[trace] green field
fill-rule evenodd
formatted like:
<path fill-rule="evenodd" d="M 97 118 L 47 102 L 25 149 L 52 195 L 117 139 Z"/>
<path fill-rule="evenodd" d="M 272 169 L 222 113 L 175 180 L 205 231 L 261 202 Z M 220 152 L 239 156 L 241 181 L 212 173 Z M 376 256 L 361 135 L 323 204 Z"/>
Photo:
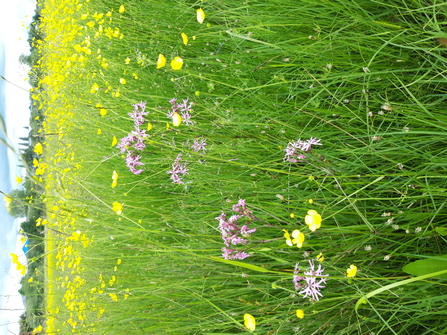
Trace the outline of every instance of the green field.
<path fill-rule="evenodd" d="M 181 1 L 41 0 L 38 4 L 40 19 L 34 23 L 38 36 L 31 42 L 38 55 L 31 72 L 33 108 L 42 115 L 35 121 L 42 145 L 34 162 L 35 182 L 43 185 L 46 214 L 39 223 L 46 227 L 45 315 L 35 333 L 62 334 L 345 334 L 447 334 L 446 311 L 446 201 L 447 69 L 447 8 L 444 1 L 351 0 Z"/>

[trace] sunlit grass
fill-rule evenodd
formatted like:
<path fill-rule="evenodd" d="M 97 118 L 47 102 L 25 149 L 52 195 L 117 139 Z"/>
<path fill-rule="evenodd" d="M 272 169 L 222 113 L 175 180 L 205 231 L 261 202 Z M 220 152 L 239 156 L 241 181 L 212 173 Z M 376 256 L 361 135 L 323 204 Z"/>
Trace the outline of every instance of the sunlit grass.
<path fill-rule="evenodd" d="M 356 312 L 354 305 L 368 292 L 410 277 L 401 268 L 413 260 L 445 253 L 445 238 L 435 229 L 445 224 L 445 148 L 443 141 L 446 125 L 443 79 L 446 61 L 440 39 L 445 13 L 440 4 L 359 1 L 352 2 L 276 1 L 265 3 L 211 2 L 175 2 L 41 1 L 43 42 L 35 42 L 41 51 L 41 60 L 33 71 L 43 74 L 32 98 L 45 113 L 40 133 L 46 137 L 35 167 L 45 186 L 47 333 L 110 334 L 209 333 L 245 333 L 244 314 L 255 317 L 257 334 L 332 333 L 428 333 L 443 330 L 443 280 L 414 281 L 374 296 Z M 247 241 L 232 253 L 243 252 L 248 258 L 229 260 L 221 258 L 224 244 L 216 217 L 237 214 L 254 232 L 237 235 Z M 293 270 L 307 271 L 310 260 L 329 274 L 319 300 L 304 298 Z M 321 139 L 311 149 L 285 155 L 300 140 Z M 131 112 L 143 102 L 148 113 L 137 127 Z M 137 129 L 142 130 L 127 148 L 120 140 Z M 141 156 L 135 174 L 128 155 Z M 191 125 L 180 103 L 191 104 Z M 243 198 L 247 205 L 242 213 L 233 208 Z M 196 150 L 193 144 L 206 139 L 206 150 Z M 198 22 L 197 9 L 205 11 L 203 23 Z M 293 235 L 288 246 L 283 229 Z M 176 168 L 182 183 L 173 183 Z M 303 311 L 305 318 L 298 318 L 297 310 Z"/>

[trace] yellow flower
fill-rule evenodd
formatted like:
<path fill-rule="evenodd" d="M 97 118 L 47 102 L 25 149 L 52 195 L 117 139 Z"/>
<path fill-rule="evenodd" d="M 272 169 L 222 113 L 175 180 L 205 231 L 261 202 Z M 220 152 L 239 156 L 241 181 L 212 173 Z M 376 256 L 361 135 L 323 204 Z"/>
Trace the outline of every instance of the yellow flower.
<path fill-rule="evenodd" d="M 118 301 L 118 298 L 116 294 L 114 293 L 109 293 L 109 295 L 113 301 L 116 301 L 114 302 Z"/>
<path fill-rule="evenodd" d="M 124 5 L 121 5 L 119 9 L 119 13 L 123 13 L 125 10 Z"/>
<path fill-rule="evenodd" d="M 99 128 L 98 127 L 97 133 L 98 135 L 102 134 L 102 130 Z"/>
<path fill-rule="evenodd" d="M 198 8 L 196 12 L 197 16 L 197 20 L 199 23 L 203 23 L 205 19 L 205 14 L 203 10 L 204 9 Z"/>
<path fill-rule="evenodd" d="M 117 186 L 118 174 L 115 170 L 114 170 L 112 174 L 112 186 L 111 184 L 112 188 L 113 188 Z"/>
<path fill-rule="evenodd" d="M 244 324 L 246 328 L 252 331 L 254 331 L 256 327 L 256 321 L 254 317 L 250 314 L 244 314 Z"/>
<path fill-rule="evenodd" d="M 107 109 L 103 108 L 102 107 L 99 111 L 99 112 L 102 118 L 103 117 L 107 114 Z"/>
<path fill-rule="evenodd" d="M 357 266 L 353 265 L 352 263 L 348 269 L 347 268 L 346 274 L 347 272 L 347 277 L 352 278 L 350 277 L 355 277 L 357 272 Z"/>
<path fill-rule="evenodd" d="M 319 262 L 323 262 L 324 261 L 324 257 L 322 253 L 320 251 L 319 256 L 318 254 L 316 258 Z"/>
<path fill-rule="evenodd" d="M 287 245 L 292 246 L 295 244 L 296 244 L 298 248 L 301 248 L 303 244 L 305 237 L 303 233 L 302 233 L 298 230 L 294 230 L 292 233 L 292 238 L 294 239 L 291 239 L 290 235 L 287 230 L 281 230 L 285 233 L 284 236 L 286 239 L 286 241 Z"/>
<path fill-rule="evenodd" d="M 125 64 L 129 64 L 131 60 L 128 56 L 125 61 Z"/>
<path fill-rule="evenodd" d="M 309 199 L 308 202 L 308 203 L 313 204 L 314 202 L 314 200 L 313 199 Z"/>
<path fill-rule="evenodd" d="M 175 57 L 171 62 L 170 64 L 172 69 L 175 70 L 180 70 L 182 68 L 183 64 L 183 59 L 180 57 Z"/>
<path fill-rule="evenodd" d="M 117 260 L 117 265 L 120 265 L 122 262 L 122 260 L 120 259 Z"/>
<path fill-rule="evenodd" d="M 34 147 L 34 152 L 37 154 L 41 155 L 43 152 L 43 147 L 41 143 L 37 143 Z"/>
<path fill-rule="evenodd" d="M 182 117 L 176 112 L 174 112 L 172 116 L 172 118 L 173 126 L 177 127 L 181 124 L 182 120 Z"/>
<path fill-rule="evenodd" d="M 124 85 L 125 84 L 127 83 L 126 79 L 122 78 L 120 78 L 120 83 Z"/>
<path fill-rule="evenodd" d="M 157 61 L 157 65 L 156 69 L 158 69 L 164 67 L 166 64 L 166 59 L 164 55 L 163 54 L 159 54 L 158 60 Z"/>
<path fill-rule="evenodd" d="M 42 325 L 39 325 L 39 326 L 33 329 L 32 333 L 34 333 L 41 332 L 43 329 Z"/>
<path fill-rule="evenodd" d="M 301 319 L 305 318 L 304 317 L 304 311 L 300 309 L 297 309 L 296 312 L 296 316 Z"/>
<path fill-rule="evenodd" d="M 28 282 L 31 282 L 29 283 L 33 282 L 33 277 L 30 277 L 28 280 Z"/>
<path fill-rule="evenodd" d="M 170 129 L 170 125 L 167 121 L 166 124 L 166 131 Z"/>
<path fill-rule="evenodd" d="M 182 31 L 181 35 L 184 45 L 187 46 L 188 42 L 188 36 L 184 33 Z"/>
<path fill-rule="evenodd" d="M 309 227 L 309 229 L 313 232 L 321 227 L 321 223 L 322 219 L 320 214 L 316 211 L 314 210 L 310 210 L 306 213 L 309 214 L 305 216 L 305 222 Z"/>
<path fill-rule="evenodd" d="M 149 130 L 153 129 L 153 127 L 151 123 L 148 123 L 147 127 L 147 131 L 151 131 Z"/>
<path fill-rule="evenodd" d="M 295 214 L 294 213 L 290 213 L 290 218 L 294 218 L 295 216 Z"/>
<path fill-rule="evenodd" d="M 111 147 L 115 146 L 117 143 L 118 142 L 116 136 L 113 136 Z"/>
<path fill-rule="evenodd" d="M 112 205 L 112 210 L 117 213 L 115 214 L 121 215 L 122 213 L 123 206 L 122 204 L 117 202 L 113 202 Z"/>
<path fill-rule="evenodd" d="M 17 185 L 21 184 L 23 180 L 21 177 L 17 176 L 15 176 L 15 178 Z"/>

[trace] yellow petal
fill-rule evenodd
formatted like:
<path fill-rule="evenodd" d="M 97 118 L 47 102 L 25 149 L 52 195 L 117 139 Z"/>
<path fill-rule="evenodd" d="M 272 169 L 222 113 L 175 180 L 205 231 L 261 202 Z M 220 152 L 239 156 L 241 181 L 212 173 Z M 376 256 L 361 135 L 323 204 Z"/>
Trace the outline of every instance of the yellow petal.
<path fill-rule="evenodd" d="M 118 142 L 116 136 L 113 136 L 111 147 L 115 146 L 117 143 Z"/>
<path fill-rule="evenodd" d="M 159 54 L 158 60 L 157 61 L 157 65 L 156 69 L 162 68 L 162 67 L 166 65 L 166 59 L 164 55 L 163 54 Z"/>
<path fill-rule="evenodd" d="M 296 312 L 296 316 L 301 319 L 305 318 L 304 317 L 304 311 L 300 309 L 297 309 Z"/>
<path fill-rule="evenodd" d="M 256 321 L 254 317 L 250 314 L 244 314 L 244 324 L 246 328 L 252 331 L 254 331 L 256 327 Z"/>
<path fill-rule="evenodd" d="M 172 116 L 172 118 L 173 126 L 177 127 L 181 124 L 182 120 L 182 118 L 177 112 L 173 112 L 175 113 Z"/>
<path fill-rule="evenodd" d="M 123 13 L 125 10 L 124 5 L 121 5 L 119 9 L 119 13 Z"/>
<path fill-rule="evenodd" d="M 182 68 L 183 64 L 183 59 L 180 57 L 175 57 L 171 62 L 170 64 L 172 69 L 175 70 L 180 70 Z"/>
<path fill-rule="evenodd" d="M 205 19 L 205 14 L 203 10 L 204 9 L 198 8 L 196 12 L 197 16 L 197 20 L 199 23 L 203 23 Z"/>
<path fill-rule="evenodd" d="M 188 44 L 188 37 L 185 33 L 181 33 L 182 39 L 185 46 Z"/>

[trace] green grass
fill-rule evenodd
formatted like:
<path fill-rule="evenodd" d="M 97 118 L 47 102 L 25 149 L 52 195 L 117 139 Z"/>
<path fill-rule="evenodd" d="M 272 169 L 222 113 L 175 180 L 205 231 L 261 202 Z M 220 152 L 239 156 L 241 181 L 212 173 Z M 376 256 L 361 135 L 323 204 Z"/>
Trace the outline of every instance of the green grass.
<path fill-rule="evenodd" d="M 71 244 L 75 252 L 57 266 L 52 284 L 57 289 L 53 307 L 60 305 L 59 313 L 49 312 L 56 320 L 57 333 L 102 334 L 171 334 L 231 334 L 248 332 L 243 325 L 243 314 L 250 313 L 257 319 L 256 334 L 444 334 L 445 330 L 445 279 L 420 279 L 384 291 L 372 297 L 356 311 L 354 307 L 360 298 L 378 288 L 410 278 L 401 268 L 415 260 L 446 253 L 446 240 L 434 229 L 445 226 L 445 138 L 447 119 L 445 111 L 445 79 L 446 51 L 437 39 L 445 37 L 445 7 L 441 1 L 341 1 L 223 1 L 205 2 L 180 1 L 122 2 L 126 10 L 120 15 L 115 1 L 91 1 L 70 15 L 81 23 L 83 13 L 105 13 L 113 9 L 112 20 L 106 18 L 102 28 L 118 27 L 124 38 L 94 37 L 99 25 L 81 30 L 79 35 L 70 40 L 61 27 L 59 34 L 74 46 L 90 36 L 92 55 L 66 69 L 63 65 L 74 49 L 60 57 L 60 68 L 50 39 L 43 44 L 42 72 L 66 76 L 53 101 L 55 87 L 42 84 L 47 136 L 44 158 L 49 165 L 45 178 L 49 226 L 69 235 L 55 234 L 60 253 Z M 237 200 L 244 199 L 258 220 L 249 225 L 258 229 L 246 247 L 251 256 L 240 262 L 222 262 L 223 243 L 216 218 L 224 211 L 229 217 Z M 127 115 L 138 101 L 147 101 L 148 121 L 153 125 L 142 159 L 145 171 L 140 175 L 130 173 L 119 150 L 111 146 L 112 137 L 123 138 L 133 129 L 133 122 Z M 296 262 L 303 268 L 321 252 L 326 256 L 322 265 L 330 276 L 318 302 L 305 299 L 293 288 L 292 275 Z M 169 99 L 192 101 L 194 126 L 166 127 Z M 321 139 L 322 146 L 315 146 L 305 162 L 290 163 L 283 160 L 288 142 L 312 137 Z M 183 185 L 172 184 L 167 173 L 179 152 L 190 169 Z M 299 229 L 307 235 L 302 249 L 287 246 L 281 229 Z M 323 217 L 322 227 L 312 234 L 303 222 L 309 209 L 317 210 Z M 208 141 L 207 153 L 198 155 L 189 148 L 193 140 L 203 136 Z M 186 61 L 182 70 L 170 70 L 169 61 L 179 55 Z M 78 230 L 91 240 L 86 248 L 75 238 L 66 238 Z M 346 279 L 346 269 L 353 263 L 359 268 L 356 278 Z M 195 11 L 201 6 L 207 15 L 204 24 L 196 22 Z M 168 64 L 160 69 L 154 69 L 159 53 L 165 54 Z M 112 211 L 112 202 L 125 204 L 121 217 Z M 53 15 L 58 15 L 51 1 L 42 2 Z M 111 188 L 113 170 L 119 175 L 117 188 Z M 305 319 L 297 319 L 295 310 L 304 309 Z M 180 34 L 186 32 L 190 45 L 184 46 Z M 58 150 L 65 150 L 61 162 L 56 160 Z M 107 108 L 106 117 L 100 117 L 99 108 Z M 89 92 L 95 82 L 99 87 L 98 93 Z M 43 36 L 55 36 L 43 27 Z M 111 96 L 119 87 L 120 97 Z M 65 115 L 61 106 L 74 115 Z M 109 66 L 101 67 L 104 57 Z M 52 214 L 55 203 L 59 208 Z"/>

